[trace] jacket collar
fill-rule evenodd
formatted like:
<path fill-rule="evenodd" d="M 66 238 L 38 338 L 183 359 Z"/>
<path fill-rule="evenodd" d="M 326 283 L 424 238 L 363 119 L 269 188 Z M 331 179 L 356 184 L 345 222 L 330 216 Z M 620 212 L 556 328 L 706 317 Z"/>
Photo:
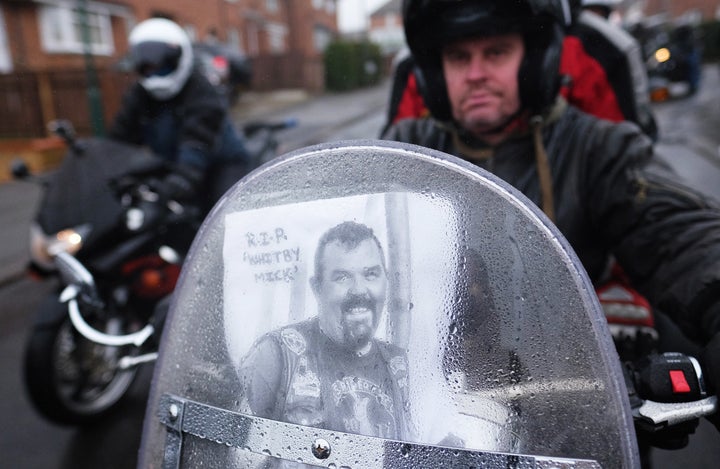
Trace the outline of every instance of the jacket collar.
<path fill-rule="evenodd" d="M 485 160 L 489 158 L 493 155 L 493 148 L 507 141 L 526 138 L 531 135 L 532 130 L 530 123 L 533 119 L 537 120 L 538 117 L 532 117 L 525 113 L 521 113 L 507 125 L 505 129 L 506 137 L 498 145 L 490 145 L 463 129 L 455 122 L 438 122 L 439 126 L 447 131 L 451 134 L 454 145 L 463 156 L 470 160 Z M 567 107 L 567 102 L 562 96 L 558 96 L 553 104 L 540 118 L 543 127 L 556 122 L 565 111 Z"/>

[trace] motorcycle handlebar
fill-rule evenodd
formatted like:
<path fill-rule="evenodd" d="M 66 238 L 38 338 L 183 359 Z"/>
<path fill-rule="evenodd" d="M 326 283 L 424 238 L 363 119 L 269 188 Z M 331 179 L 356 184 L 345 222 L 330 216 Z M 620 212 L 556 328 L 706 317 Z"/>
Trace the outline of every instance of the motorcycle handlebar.
<path fill-rule="evenodd" d="M 632 413 L 637 429 L 651 435 L 658 435 L 659 443 L 653 446 L 676 448 L 684 446 L 687 441 L 687 436 L 694 431 L 700 417 L 715 414 L 718 410 L 717 396 L 708 394 L 702 369 L 698 361 L 693 357 L 679 353 L 652 354 L 634 363 L 627 363 L 623 369 L 629 394 Z M 669 441 L 673 441 L 672 446 L 668 446 Z"/>
<path fill-rule="evenodd" d="M 297 126 L 298 122 L 296 118 L 288 118 L 279 122 L 261 121 L 253 121 L 248 123 L 243 126 L 243 130 L 246 135 L 251 136 L 259 131 L 266 130 L 273 132 L 284 130 Z"/>

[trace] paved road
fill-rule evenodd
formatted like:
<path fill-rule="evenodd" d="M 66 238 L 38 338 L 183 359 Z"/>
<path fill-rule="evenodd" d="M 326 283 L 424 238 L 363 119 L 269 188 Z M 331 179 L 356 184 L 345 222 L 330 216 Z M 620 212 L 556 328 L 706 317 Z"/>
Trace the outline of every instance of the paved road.
<path fill-rule="evenodd" d="M 657 149 L 662 158 L 695 187 L 700 189 L 720 200 L 720 181 L 717 176 L 720 168 L 720 65 L 716 64 L 711 66 L 705 66 L 702 87 L 696 95 L 654 105 L 654 111 L 660 127 L 661 136 Z"/>

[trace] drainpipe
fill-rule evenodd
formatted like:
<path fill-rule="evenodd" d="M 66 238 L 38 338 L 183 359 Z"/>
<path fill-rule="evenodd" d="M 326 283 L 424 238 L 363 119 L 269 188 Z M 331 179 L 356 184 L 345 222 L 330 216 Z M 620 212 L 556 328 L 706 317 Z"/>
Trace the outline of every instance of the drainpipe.
<path fill-rule="evenodd" d="M 87 0 L 78 0 L 78 11 L 80 16 L 84 54 L 85 68 L 87 84 L 87 92 L 91 126 L 93 135 L 101 137 L 105 135 L 105 130 L 103 114 L 102 98 L 96 69 L 92 52 L 92 47 L 90 37 L 90 31 L 88 23 Z"/>

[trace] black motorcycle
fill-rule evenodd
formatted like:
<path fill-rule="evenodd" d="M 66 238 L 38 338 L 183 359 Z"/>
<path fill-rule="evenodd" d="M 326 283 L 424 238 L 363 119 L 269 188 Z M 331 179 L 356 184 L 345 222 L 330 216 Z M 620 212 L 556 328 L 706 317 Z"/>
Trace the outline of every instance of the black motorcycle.
<path fill-rule="evenodd" d="M 24 369 L 25 385 L 32 404 L 46 419 L 63 424 L 83 424 L 100 418 L 113 409 L 130 388 L 141 364 L 154 361 L 167 302 L 178 278 L 183 260 L 205 215 L 220 195 L 252 167 L 272 157 L 277 152 L 278 142 L 274 133 L 295 124 L 290 121 L 277 123 L 253 123 L 245 129 L 253 159 L 251 163 L 223 163 L 210 172 L 206 197 L 202 200 L 175 200 L 163 195 L 161 180 L 173 169 L 164 161 L 140 148 L 101 138 L 76 139 L 68 123 L 55 124 L 54 130 L 66 140 L 70 149 L 60 168 L 46 179 L 31 177 L 45 185 L 44 194 L 36 217 L 30 229 L 31 269 L 34 273 L 58 280 L 58 289 L 41 304 L 26 345 Z M 21 163 L 12 170 L 16 178 L 31 178 Z"/>

